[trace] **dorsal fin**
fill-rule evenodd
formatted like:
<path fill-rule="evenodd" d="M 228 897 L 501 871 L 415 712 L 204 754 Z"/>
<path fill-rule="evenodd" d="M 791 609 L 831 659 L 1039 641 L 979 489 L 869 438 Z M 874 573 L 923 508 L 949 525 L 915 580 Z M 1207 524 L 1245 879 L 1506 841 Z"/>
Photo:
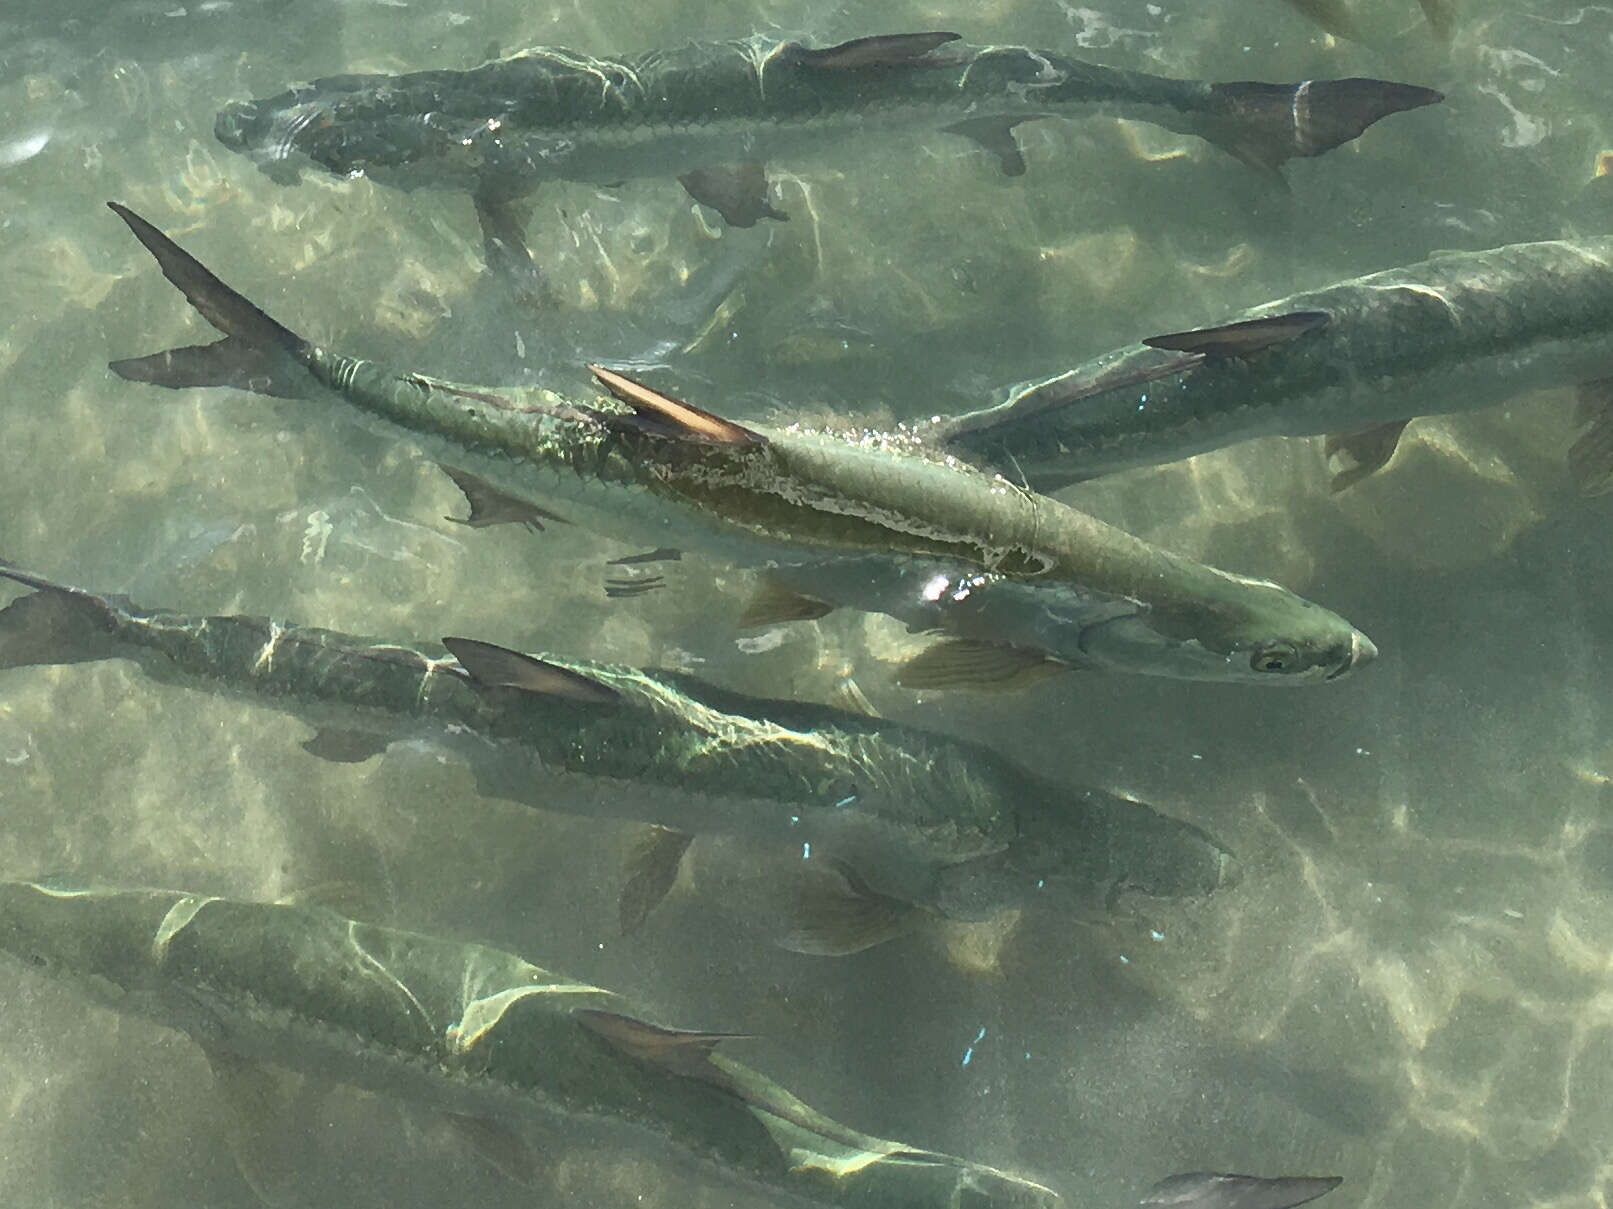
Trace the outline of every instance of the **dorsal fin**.
<path fill-rule="evenodd" d="M 627 1015 L 595 1009 L 576 1009 L 572 1015 L 581 1025 L 632 1057 L 680 1075 L 715 1081 L 706 1059 L 721 1041 L 749 1039 L 749 1034 L 670 1029 Z"/>
<path fill-rule="evenodd" d="M 738 424 L 655 390 L 626 376 L 598 365 L 589 365 L 589 371 L 614 398 L 632 408 L 641 430 L 666 436 L 725 444 L 766 444 L 766 438 Z"/>
<path fill-rule="evenodd" d="M 1243 357 L 1291 340 L 1325 326 L 1331 319 L 1325 311 L 1297 311 L 1288 313 L 1146 338 L 1142 343 L 1153 348 L 1199 354 L 1212 358 Z"/>
<path fill-rule="evenodd" d="M 510 688 L 591 705 L 612 704 L 620 699 L 620 694 L 613 688 L 589 677 L 534 657 L 489 643 L 467 638 L 445 637 L 441 641 L 478 686 L 484 688 Z"/>
<path fill-rule="evenodd" d="M 841 69 L 892 66 L 910 63 L 924 58 L 941 45 L 962 39 L 960 34 L 943 31 L 866 36 L 825 48 L 800 47 L 795 51 L 797 61 L 806 66 L 821 69 Z"/>

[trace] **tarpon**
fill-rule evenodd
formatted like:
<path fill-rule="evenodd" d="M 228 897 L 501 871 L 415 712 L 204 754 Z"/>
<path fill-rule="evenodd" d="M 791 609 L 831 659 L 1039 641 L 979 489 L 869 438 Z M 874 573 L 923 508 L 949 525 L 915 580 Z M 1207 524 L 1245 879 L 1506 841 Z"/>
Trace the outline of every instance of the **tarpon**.
<path fill-rule="evenodd" d="M 172 890 L 91 888 L 56 881 L 0 883 L 0 951 L 75 986 L 106 1006 L 188 1033 L 206 1049 L 221 1088 L 238 1087 L 241 1066 L 262 1063 L 363 1088 L 442 1113 L 504 1171 L 536 1169 L 524 1132 L 534 1126 L 564 1130 L 564 1140 L 632 1152 L 649 1149 L 720 1182 L 794 1205 L 878 1209 L 1050 1209 L 1060 1198 L 1044 1185 L 969 1160 L 873 1136 L 828 1118 L 718 1047 L 737 1035 L 676 1030 L 650 1023 L 617 994 L 532 964 L 511 952 L 347 919 L 323 908 L 236 901 Z"/>
<path fill-rule="evenodd" d="M 281 325 L 228 287 L 144 219 L 112 203 L 169 278 L 225 339 L 112 364 L 123 377 L 168 386 L 230 385 L 267 394 L 296 395 L 328 390 L 396 435 L 400 428 L 452 471 L 472 502 L 471 525 L 522 518 L 535 527 L 562 518 L 644 548 L 675 546 L 751 565 L 776 563 L 791 592 L 752 617 L 767 620 L 821 616 L 837 604 L 877 610 L 948 636 L 903 672 L 903 682 L 916 687 L 1010 682 L 1041 668 L 1079 667 L 1222 681 L 1304 683 L 1336 678 L 1374 657 L 1375 647 L 1343 619 L 1275 584 L 1228 573 L 1175 555 L 930 448 L 917 434 L 742 426 L 598 366 L 593 371 L 615 402 L 579 404 L 542 389 L 463 385 L 389 368 L 322 349 Z"/>
<path fill-rule="evenodd" d="M 786 216 L 771 204 L 764 161 L 810 153 L 840 153 L 848 136 L 879 130 L 946 129 L 980 143 L 1010 176 L 1026 171 L 1013 127 L 1048 117 L 1106 116 L 1141 120 L 1204 139 L 1245 161 L 1271 171 L 1290 158 L 1319 155 L 1351 139 L 1388 114 L 1436 103 L 1442 95 L 1428 88 L 1369 79 L 1312 80 L 1294 84 L 1183 81 L 1105 67 L 1051 51 L 1008 46 L 969 47 L 953 32 L 924 32 L 862 38 L 823 49 L 759 38 L 684 46 L 617 60 L 549 46 L 529 49 L 470 70 L 330 77 L 266 99 L 229 104 L 216 116 L 215 135 L 278 180 L 294 180 L 305 162 L 341 176 L 363 174 L 390 185 L 464 190 L 475 197 L 491 262 L 526 253 L 511 202 L 548 181 L 568 180 L 607 186 L 645 177 L 676 176 L 691 195 L 739 226 Z"/>
<path fill-rule="evenodd" d="M 942 421 L 934 435 L 946 447 L 1023 474 L 1034 488 L 1050 491 L 1083 479 L 1138 466 L 1169 462 L 1253 437 L 1330 434 L 1327 451 L 1339 464 L 1333 487 L 1340 490 L 1386 464 L 1410 418 L 1486 408 L 1535 389 L 1578 385 L 1584 432 L 1568 455 L 1571 471 L 1585 491 L 1607 491 L 1613 476 L 1613 238 L 1514 244 L 1483 251 L 1450 253 L 1262 304 L 1216 326 L 1159 336 L 1107 353 L 1059 375 L 1016 386 L 995 406 Z"/>
<path fill-rule="evenodd" d="M 305 748 L 325 758 L 356 762 L 404 740 L 451 752 L 473 770 L 482 793 L 535 806 L 567 809 L 556 784 L 582 785 L 587 812 L 656 824 L 635 852 L 620 902 L 624 931 L 636 927 L 670 887 L 693 833 L 721 832 L 789 846 L 811 858 L 786 944 L 799 951 L 849 953 L 898 935 L 930 915 L 979 920 L 1008 907 L 1053 911 L 1095 924 L 1141 896 L 1180 897 L 1208 894 L 1232 878 L 1231 855 L 1205 832 L 1125 797 L 1041 778 L 976 744 L 826 706 L 764 699 L 721 690 L 692 676 L 515 652 L 467 639 L 447 639 L 447 647 L 359 637 L 251 616 L 200 616 L 155 609 L 61 585 L 0 562 L 0 575 L 37 590 L 0 609 L 0 668 L 120 658 L 133 660 L 153 679 L 286 710 L 317 729 Z"/>
<path fill-rule="evenodd" d="M 351 1085 L 443 1114 L 472 1145 L 504 1171 L 531 1180 L 538 1169 L 526 1133 L 551 1128 L 564 1145 L 594 1145 L 609 1153 L 653 1151 L 730 1189 L 759 1192 L 778 1204 L 856 1209 L 1055 1209 L 1059 1194 L 1030 1179 L 952 1155 L 866 1134 L 817 1112 L 771 1078 L 729 1056 L 741 1034 L 674 1029 L 652 1023 L 617 994 L 541 967 L 507 951 L 349 919 L 322 908 L 246 902 L 174 890 L 102 888 L 52 880 L 0 882 L 0 950 L 28 969 L 70 984 L 97 1003 L 187 1034 L 204 1048 L 221 1091 L 249 1114 L 262 1111 L 261 1064 Z M 1257 1177 L 1199 1172 L 1167 1177 L 1141 1200 L 1151 1209 L 1291 1209 L 1335 1188 L 1338 1177 Z"/>

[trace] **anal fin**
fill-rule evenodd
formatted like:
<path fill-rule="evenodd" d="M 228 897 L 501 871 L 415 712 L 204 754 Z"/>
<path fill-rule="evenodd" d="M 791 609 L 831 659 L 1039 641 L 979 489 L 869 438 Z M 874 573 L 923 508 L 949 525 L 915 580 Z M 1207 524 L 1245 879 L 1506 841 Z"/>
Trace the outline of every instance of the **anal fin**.
<path fill-rule="evenodd" d="M 1023 153 L 1013 133 L 1015 126 L 1023 122 L 1033 120 L 1041 114 L 1008 118 L 998 117 L 972 118 L 942 128 L 947 132 L 960 135 L 974 142 L 997 159 L 1002 174 L 1011 177 L 1023 175 L 1027 169 Z"/>
<path fill-rule="evenodd" d="M 442 464 L 442 468 L 464 495 L 471 510 L 468 518 L 444 517 L 449 521 L 472 528 L 483 528 L 503 524 L 521 524 L 535 532 L 541 532 L 545 529 L 544 521 L 568 525 L 566 518 L 499 489 L 487 480 L 460 468 Z"/>
<path fill-rule="evenodd" d="M 651 823 L 643 828 L 633 844 L 624 866 L 626 875 L 618 900 L 620 929 L 623 936 L 631 935 L 641 927 L 655 907 L 665 898 L 675 881 L 683 858 L 694 837 L 687 833 Z"/>
<path fill-rule="evenodd" d="M 1613 377 L 1582 382 L 1577 390 L 1574 422 L 1581 431 L 1568 452 L 1569 470 L 1577 488 L 1584 495 L 1601 495 L 1613 490 Z"/>
<path fill-rule="evenodd" d="M 896 680 L 901 687 L 917 690 L 964 689 L 992 691 L 1010 691 L 1019 689 L 1069 667 L 1065 662 L 1033 648 L 969 639 L 944 639 L 933 644 L 899 667 Z"/>
<path fill-rule="evenodd" d="M 1309 332 L 1325 327 L 1331 316 L 1325 311 L 1297 311 L 1147 338 L 1141 342 L 1153 348 L 1199 354 L 1213 358 L 1244 357 L 1293 340 Z"/>
<path fill-rule="evenodd" d="M 1324 443 L 1324 454 L 1331 470 L 1330 487 L 1335 494 L 1341 492 L 1385 466 L 1394 454 L 1400 438 L 1410 419 L 1389 422 L 1353 433 L 1328 435 Z"/>
<path fill-rule="evenodd" d="M 680 175 L 679 181 L 694 200 L 717 211 L 728 225 L 739 228 L 751 228 L 762 218 L 788 222 L 788 214 L 773 207 L 768 199 L 770 184 L 763 164 L 757 161 L 746 161 L 741 163 L 708 165 Z"/>
<path fill-rule="evenodd" d="M 796 887 L 790 930 L 777 941 L 781 947 L 804 955 L 841 956 L 853 954 L 886 942 L 910 931 L 924 916 L 915 905 L 873 891 L 849 867 L 840 862 L 829 862 L 827 866 L 805 872 Z"/>

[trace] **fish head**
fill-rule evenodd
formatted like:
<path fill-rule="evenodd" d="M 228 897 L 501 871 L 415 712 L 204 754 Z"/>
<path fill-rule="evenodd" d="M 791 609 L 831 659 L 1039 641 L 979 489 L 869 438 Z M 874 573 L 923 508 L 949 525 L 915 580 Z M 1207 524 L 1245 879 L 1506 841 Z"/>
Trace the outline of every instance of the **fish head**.
<path fill-rule="evenodd" d="M 0 883 L 0 951 L 29 967 L 70 984 L 102 1004 L 123 1010 L 131 997 L 149 989 L 155 969 L 154 940 L 176 903 L 189 897 L 176 892 L 101 889 L 56 877 Z"/>
<path fill-rule="evenodd" d="M 302 166 L 309 162 L 300 152 L 299 139 L 309 130 L 328 123 L 330 108 L 322 101 L 296 100 L 294 93 L 271 101 L 239 101 L 226 104 L 215 116 L 215 137 L 227 148 L 252 160 L 265 175 L 281 185 L 296 185 L 300 179 Z"/>
<path fill-rule="evenodd" d="M 1082 655 L 1097 666 L 1171 678 L 1273 685 L 1302 685 L 1337 679 L 1377 658 L 1377 646 L 1344 618 L 1269 581 L 1213 571 L 1219 581 L 1210 590 L 1145 602 L 1142 609 L 1085 627 L 1080 638 Z"/>

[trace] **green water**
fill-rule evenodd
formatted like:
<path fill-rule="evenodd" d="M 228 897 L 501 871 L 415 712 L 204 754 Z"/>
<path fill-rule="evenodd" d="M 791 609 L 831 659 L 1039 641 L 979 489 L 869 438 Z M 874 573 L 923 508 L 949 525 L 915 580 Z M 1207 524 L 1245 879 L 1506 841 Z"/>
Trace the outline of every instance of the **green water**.
<path fill-rule="evenodd" d="M 1035 1175 L 1079 1205 L 1122 1205 L 1167 1172 L 1204 1168 L 1345 1176 L 1327 1207 L 1603 1205 L 1613 1173 L 1613 769 L 1604 642 L 1613 625 L 1607 501 L 1576 498 L 1565 474 L 1571 391 L 1412 426 L 1390 470 L 1335 498 L 1316 441 L 1264 441 L 1080 487 L 1063 498 L 1184 553 L 1281 582 L 1351 618 L 1384 652 L 1375 665 L 1333 686 L 1284 691 L 1066 675 L 1012 696 L 917 698 L 893 686 L 891 662 L 915 643 L 890 622 L 848 616 L 740 635 L 743 569 L 674 563 L 665 589 L 622 602 L 602 595 L 603 561 L 628 552 L 571 530 L 467 532 L 452 484 L 407 444 L 386 444 L 334 408 L 219 391 L 173 394 L 114 380 L 104 363 L 209 335 L 102 203 L 122 199 L 181 240 L 237 288 L 318 341 L 463 380 L 534 378 L 584 393 L 584 360 L 663 363 L 657 382 L 726 415 L 916 417 L 977 406 L 990 391 L 1137 338 L 1432 252 L 1606 229 L 1613 210 L 1585 187 L 1613 134 L 1613 11 L 1560 0 L 1468 0 L 1448 49 L 1432 41 L 1412 0 L 1357 3 L 1386 53 L 1330 41 L 1279 0 L 929 4 L 379 2 L 0 4 L 0 271 L 9 304 L 0 336 L 0 555 L 56 577 L 187 611 L 271 613 L 360 633 L 478 638 L 620 661 L 688 667 L 750 691 L 830 699 L 851 679 L 884 714 L 986 739 L 1043 772 L 1126 791 L 1210 830 L 1241 858 L 1238 886 L 1131 928 L 1077 928 L 1043 917 L 941 926 L 841 962 L 783 953 L 755 852 L 710 842 L 642 933 L 618 938 L 614 898 L 631 829 L 478 800 L 465 770 L 410 749 L 345 767 L 300 752 L 307 731 L 283 715 L 154 686 L 120 663 L 0 675 L 0 877 L 51 872 L 265 899 L 341 882 L 392 923 L 492 941 L 632 997 L 678 1025 L 756 1032 L 743 1057 L 849 1124 Z M 1389 118 L 1344 150 L 1286 167 L 1287 191 L 1197 141 L 1103 120 L 1022 127 L 1029 172 L 1010 181 L 966 142 L 937 133 L 855 141 L 836 157 L 772 165 L 790 223 L 715 233 L 672 181 L 547 189 L 535 198 L 530 246 L 560 295 L 553 310 L 526 314 L 489 296 L 468 200 L 314 176 L 282 188 L 212 140 L 216 107 L 327 73 L 470 66 L 491 53 L 544 42 L 606 53 L 761 31 L 828 42 L 876 31 L 930 28 L 1082 54 L 1112 65 L 1218 80 L 1377 75 L 1445 89 L 1444 106 Z M 574 1204 L 647 1207 L 729 1203 L 640 1156 L 551 1146 L 536 1191 L 505 1181 L 437 1120 L 390 1101 L 309 1081 L 248 1139 L 219 1105 L 202 1052 L 185 1036 L 89 1007 L 68 989 L 8 968 L 0 993 L 0 1204 L 38 1206 Z"/>

